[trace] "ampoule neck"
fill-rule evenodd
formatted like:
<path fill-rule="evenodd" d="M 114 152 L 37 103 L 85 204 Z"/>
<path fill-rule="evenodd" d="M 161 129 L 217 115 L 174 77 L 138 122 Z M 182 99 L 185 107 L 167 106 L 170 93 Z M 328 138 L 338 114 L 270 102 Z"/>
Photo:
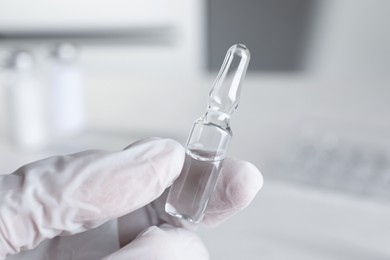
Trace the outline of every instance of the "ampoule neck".
<path fill-rule="evenodd" d="M 217 110 L 209 109 L 208 109 L 202 119 L 205 123 L 212 124 L 219 127 L 231 132 L 230 125 L 230 115 L 226 113 Z"/>

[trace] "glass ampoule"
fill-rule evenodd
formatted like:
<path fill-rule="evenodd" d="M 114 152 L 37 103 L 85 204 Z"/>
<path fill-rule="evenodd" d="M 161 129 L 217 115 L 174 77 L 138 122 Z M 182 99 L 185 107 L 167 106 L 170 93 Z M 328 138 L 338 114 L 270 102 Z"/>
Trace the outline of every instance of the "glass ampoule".
<path fill-rule="evenodd" d="M 168 214 L 196 223 L 201 222 L 210 197 L 215 188 L 218 176 L 221 169 L 223 161 L 226 156 L 228 147 L 232 136 L 232 132 L 229 123 L 230 117 L 239 104 L 241 84 L 245 76 L 250 58 L 250 53 L 244 45 L 238 44 L 233 46 L 229 49 L 213 86 L 209 94 L 208 107 L 206 113 L 201 117 L 195 121 L 189 136 L 186 146 L 186 153 L 184 165 L 181 173 L 171 186 L 165 206 L 165 210 Z"/>

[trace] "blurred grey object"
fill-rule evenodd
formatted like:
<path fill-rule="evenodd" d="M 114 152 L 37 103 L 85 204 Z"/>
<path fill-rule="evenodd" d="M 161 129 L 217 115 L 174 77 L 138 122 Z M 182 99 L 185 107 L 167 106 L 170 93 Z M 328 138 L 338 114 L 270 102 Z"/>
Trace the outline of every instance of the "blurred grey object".
<path fill-rule="evenodd" d="M 219 67 L 219 61 L 224 54 L 223 50 L 231 45 L 235 43 L 243 43 L 250 49 L 256 59 L 253 60 L 249 69 L 257 71 L 298 71 L 302 70 L 307 39 L 311 28 L 312 14 L 319 0 L 296 0 L 292 1 L 280 0 L 264 0 L 260 1 L 244 0 L 240 1 L 228 0 L 209 0 L 207 3 L 207 18 L 208 22 L 207 33 L 207 67 L 212 70 L 217 70 Z"/>
<path fill-rule="evenodd" d="M 347 78 L 388 77 L 388 73 L 390 66 L 390 33 L 389 18 L 390 2 L 385 0 L 325 0 L 320 1 L 313 13 L 314 20 L 311 28 L 306 51 L 304 66 L 305 71 L 314 76 Z"/>
<path fill-rule="evenodd" d="M 27 30 L 23 29 L 9 30 L 11 29 L 0 29 L 0 41 L 2 45 L 23 44 L 27 41 L 27 45 L 67 42 L 73 42 L 85 45 L 119 45 L 123 44 L 127 45 L 131 44 L 136 45 L 140 44 L 145 45 L 151 45 L 155 44 L 164 45 L 169 45 L 173 43 L 175 29 L 168 25 L 163 25 L 163 26 L 132 28 L 118 26 L 98 28 L 91 27 L 79 28 L 66 27 L 59 29 L 55 29 L 40 28 Z"/>
<path fill-rule="evenodd" d="M 278 177 L 282 180 L 287 180 L 313 187 L 317 187 L 340 192 L 346 192 L 354 195 L 371 197 L 373 199 L 379 199 L 390 202 L 390 146 L 386 143 L 376 144 L 368 141 L 364 141 L 334 137 L 330 137 L 328 133 L 323 134 L 319 133 L 297 135 L 297 138 L 291 142 L 284 155 L 274 161 L 274 177 Z"/>

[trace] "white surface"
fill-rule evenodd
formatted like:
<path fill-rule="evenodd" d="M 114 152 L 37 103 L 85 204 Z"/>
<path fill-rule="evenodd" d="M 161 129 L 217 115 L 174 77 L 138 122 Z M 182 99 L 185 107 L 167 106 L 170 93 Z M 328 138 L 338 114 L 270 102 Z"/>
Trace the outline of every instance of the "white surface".
<path fill-rule="evenodd" d="M 388 245 L 390 240 L 390 205 L 341 194 L 312 189 L 305 187 L 273 182 L 266 179 L 264 187 L 250 208 L 234 217 L 222 226 L 212 230 L 201 229 L 201 234 L 211 253 L 211 259 L 268 259 L 333 259 L 337 260 L 360 259 L 390 259 L 390 249 Z"/>

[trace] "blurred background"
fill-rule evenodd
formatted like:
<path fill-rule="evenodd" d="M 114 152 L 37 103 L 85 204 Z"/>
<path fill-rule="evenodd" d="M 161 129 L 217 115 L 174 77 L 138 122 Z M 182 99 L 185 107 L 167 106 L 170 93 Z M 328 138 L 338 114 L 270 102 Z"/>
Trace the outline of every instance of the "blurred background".
<path fill-rule="evenodd" d="M 0 174 L 10 173 L 21 165 L 50 155 L 71 153 L 86 149 L 100 149 L 117 150 L 140 138 L 151 136 L 171 137 L 185 143 L 193 121 L 205 112 L 207 96 L 228 48 L 235 43 L 243 43 L 250 49 L 252 57 L 239 108 L 232 119 L 233 139 L 229 155 L 251 161 L 262 171 L 265 181 L 264 188 L 249 208 L 217 229 L 201 229 L 200 234 L 209 248 L 212 259 L 390 259 L 390 76 L 390 2 L 386 0 L 240 0 L 170 0 L 98 1 L 0 0 Z"/>

